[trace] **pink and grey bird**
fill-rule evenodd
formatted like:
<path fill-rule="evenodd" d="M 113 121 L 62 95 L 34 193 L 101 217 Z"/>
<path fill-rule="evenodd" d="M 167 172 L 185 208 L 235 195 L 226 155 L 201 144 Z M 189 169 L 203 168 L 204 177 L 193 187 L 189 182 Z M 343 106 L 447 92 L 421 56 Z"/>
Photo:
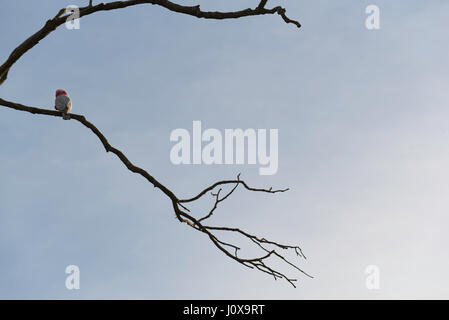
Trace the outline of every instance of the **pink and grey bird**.
<path fill-rule="evenodd" d="M 61 89 L 56 90 L 55 108 L 56 110 L 62 112 L 62 115 L 64 120 L 68 120 L 70 119 L 70 115 L 69 114 L 72 108 L 72 102 L 70 98 L 68 96 L 66 91 Z"/>

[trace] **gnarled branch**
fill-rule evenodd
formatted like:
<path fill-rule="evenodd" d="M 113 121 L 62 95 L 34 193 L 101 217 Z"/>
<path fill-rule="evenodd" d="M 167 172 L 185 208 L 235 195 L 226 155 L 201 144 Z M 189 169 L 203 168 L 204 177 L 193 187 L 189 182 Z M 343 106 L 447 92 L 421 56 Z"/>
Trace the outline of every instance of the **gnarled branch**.
<path fill-rule="evenodd" d="M 274 279 L 283 278 L 293 285 L 296 280 L 287 276 L 271 267 L 268 262 L 270 258 L 277 258 L 308 276 L 310 276 L 293 263 L 288 260 L 276 250 L 292 250 L 296 255 L 305 259 L 300 247 L 282 244 L 256 236 L 237 228 L 208 225 L 204 226 L 203 222 L 211 218 L 217 209 L 219 204 L 227 199 L 232 195 L 239 185 L 243 186 L 245 190 L 253 192 L 277 193 L 286 191 L 289 189 L 281 189 L 277 190 L 251 187 L 238 175 L 237 179 L 219 181 L 204 189 L 191 198 L 179 199 L 173 192 L 145 170 L 134 165 L 121 151 L 110 144 L 107 139 L 97 127 L 86 119 L 83 115 L 71 114 L 71 118 L 78 121 L 93 132 L 98 138 L 107 152 L 111 152 L 116 155 L 129 171 L 139 174 L 155 187 L 159 189 L 171 200 L 176 217 L 180 222 L 184 222 L 194 229 L 206 235 L 219 250 L 232 259 L 249 268 L 258 270 L 274 277 Z M 189 15 L 199 18 L 212 19 L 234 19 L 243 17 L 276 14 L 280 15 L 285 22 L 301 27 L 300 23 L 287 17 L 285 13 L 285 9 L 279 6 L 270 9 L 266 9 L 267 0 L 260 0 L 259 5 L 254 9 L 248 9 L 232 12 L 216 12 L 202 11 L 199 6 L 183 6 L 167 0 L 130 0 L 110 2 L 106 4 L 102 3 L 94 6 L 89 0 L 89 6 L 80 8 L 80 18 L 97 12 L 120 9 L 141 4 L 151 4 L 161 6 L 171 11 Z M 22 56 L 60 26 L 66 22 L 67 9 L 61 9 L 53 19 L 48 20 L 42 28 L 17 47 L 0 67 L 0 85 L 6 81 L 10 69 Z M 254 258 L 244 258 L 238 255 L 238 251 L 242 249 L 233 243 L 226 242 L 217 236 L 216 232 L 221 232 L 238 234 L 244 239 L 250 240 L 256 247 L 262 250 L 263 254 Z M 199 219 L 195 218 L 187 206 L 203 197 L 210 191 L 215 200 L 211 209 Z M 46 109 L 27 106 L 5 100 L 0 98 L 0 105 L 16 110 L 30 113 L 56 117 L 62 117 L 60 112 Z M 221 197 L 223 188 L 231 185 L 231 190 Z M 213 192 L 217 187 L 221 187 L 217 192 Z"/>
<path fill-rule="evenodd" d="M 107 3 L 101 3 L 94 6 L 90 4 L 86 7 L 80 8 L 80 18 L 97 12 L 115 10 L 143 4 L 149 4 L 161 6 L 171 11 L 193 16 L 199 18 L 224 20 L 222 19 L 233 19 L 251 16 L 257 16 L 271 14 L 279 14 L 286 23 L 291 23 L 300 28 L 301 24 L 297 21 L 288 19 L 285 14 L 285 9 L 279 6 L 269 9 L 264 8 L 267 1 L 262 0 L 257 8 L 253 9 L 250 8 L 238 11 L 228 12 L 206 11 L 202 11 L 199 5 L 193 6 L 183 6 L 167 0 L 130 0 L 126 1 L 118 1 Z M 9 71 L 14 64 L 27 52 L 60 26 L 66 22 L 67 16 L 63 15 L 68 11 L 63 7 L 56 15 L 53 19 L 48 20 L 42 28 L 23 42 L 11 53 L 9 57 L 0 67 L 0 87 L 7 79 Z"/>
<path fill-rule="evenodd" d="M 229 198 L 239 185 L 243 185 L 247 191 L 273 193 L 284 192 L 289 189 L 274 190 L 271 188 L 267 189 L 250 187 L 245 181 L 240 179 L 240 173 L 235 180 L 227 180 L 219 181 L 203 190 L 195 196 L 187 199 L 181 200 L 168 188 L 161 183 L 145 170 L 134 165 L 121 151 L 110 144 L 107 139 L 97 127 L 86 119 L 83 115 L 71 114 L 71 118 L 78 121 L 93 132 L 101 142 L 106 152 L 113 152 L 119 159 L 129 170 L 142 176 L 156 188 L 158 188 L 171 200 L 176 217 L 181 222 L 185 222 L 194 229 L 207 235 L 212 242 L 216 247 L 230 258 L 247 267 L 253 269 L 255 268 L 274 277 L 274 279 L 283 278 L 293 285 L 296 280 L 274 269 L 267 264 L 267 260 L 271 257 L 276 257 L 306 275 L 312 277 L 288 260 L 281 254 L 274 249 L 269 249 L 269 246 L 280 249 L 287 250 L 292 249 L 298 257 L 306 258 L 302 252 L 300 247 L 282 244 L 262 238 L 260 238 L 238 228 L 214 226 L 206 226 L 201 223 L 210 218 L 221 202 Z M 214 231 L 234 232 L 251 241 L 259 248 L 263 250 L 265 254 L 255 258 L 242 258 L 237 255 L 238 251 L 242 249 L 236 245 L 226 242 L 218 238 Z M 212 208 L 207 215 L 198 219 L 190 214 L 190 210 L 186 207 L 186 203 L 191 203 L 199 199 L 210 191 L 215 198 L 215 202 Z M 0 98 L 0 105 L 16 110 L 42 115 L 57 117 L 63 116 L 60 112 L 51 110 L 27 106 L 21 104 L 8 101 Z M 221 189 L 215 193 L 211 192 L 218 186 L 225 186 L 227 185 L 233 185 L 232 189 L 224 196 L 220 198 Z M 229 248 L 233 249 L 232 253 Z"/>

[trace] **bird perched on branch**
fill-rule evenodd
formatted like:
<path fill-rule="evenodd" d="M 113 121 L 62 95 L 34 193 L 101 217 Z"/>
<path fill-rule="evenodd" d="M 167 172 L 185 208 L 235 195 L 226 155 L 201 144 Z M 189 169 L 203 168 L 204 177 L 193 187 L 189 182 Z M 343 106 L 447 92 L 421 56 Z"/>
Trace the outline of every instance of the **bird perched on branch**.
<path fill-rule="evenodd" d="M 72 102 L 70 98 L 68 96 L 66 91 L 61 89 L 57 89 L 59 90 L 56 90 L 55 109 L 58 111 L 62 112 L 63 119 L 66 120 L 70 120 L 70 116 L 69 114 L 72 108 Z"/>

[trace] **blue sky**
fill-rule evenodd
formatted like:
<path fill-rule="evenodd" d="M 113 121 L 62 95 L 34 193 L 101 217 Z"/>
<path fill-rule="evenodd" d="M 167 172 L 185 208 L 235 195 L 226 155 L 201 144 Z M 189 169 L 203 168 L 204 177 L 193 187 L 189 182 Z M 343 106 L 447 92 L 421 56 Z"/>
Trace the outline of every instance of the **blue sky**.
<path fill-rule="evenodd" d="M 52 108 L 55 89 L 65 88 L 73 100 L 73 113 L 83 114 L 107 136 L 111 144 L 122 150 L 135 164 L 145 168 L 180 197 L 189 197 L 214 181 L 234 177 L 240 172 L 251 185 L 292 188 L 288 193 L 272 195 L 237 192 L 216 214 L 214 223 L 240 227 L 274 240 L 300 244 L 308 258 L 298 264 L 316 278 L 308 279 L 288 268 L 282 270 L 300 279 L 298 289 L 234 263 L 215 248 L 205 236 L 176 221 L 169 200 L 140 177 L 127 171 L 113 155 L 106 154 L 96 137 L 77 121 L 66 121 L 0 108 L 0 298 L 101 298 L 173 299 L 438 298 L 449 298 L 448 258 L 446 249 L 449 200 L 448 108 L 447 11 L 449 4 L 444 1 L 348 1 L 283 1 L 268 1 L 285 6 L 290 17 L 300 20 L 304 27 L 298 30 L 274 15 L 226 21 L 201 20 L 148 5 L 83 17 L 80 30 L 59 29 L 26 54 L 11 70 L 8 81 L 0 88 L 0 97 L 28 105 Z M 193 120 L 201 120 L 204 128 L 275 128 L 279 130 L 279 170 L 274 176 L 258 176 L 258 165 L 173 165 L 170 161 L 170 132 L 177 128 L 191 129 Z M 3 2 L 0 17 L 0 59 L 4 62 L 12 50 L 67 4 L 85 5 L 88 1 L 16 1 Z M 233 10 L 257 5 L 257 1 L 219 1 L 183 2 L 202 5 L 204 10 Z M 381 11 L 381 30 L 369 31 L 364 27 L 366 5 L 377 4 Z M 81 290 L 65 289 L 65 267 L 75 263 L 81 270 Z M 380 290 L 368 290 L 365 286 L 365 267 L 376 264 L 380 270 Z"/>

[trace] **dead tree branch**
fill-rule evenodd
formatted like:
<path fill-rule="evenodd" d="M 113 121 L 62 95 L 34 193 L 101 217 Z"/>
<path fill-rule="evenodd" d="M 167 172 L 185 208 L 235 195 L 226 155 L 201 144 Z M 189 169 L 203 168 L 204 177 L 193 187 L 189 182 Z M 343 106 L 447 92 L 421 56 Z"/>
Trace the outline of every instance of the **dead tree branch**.
<path fill-rule="evenodd" d="M 195 196 L 191 198 L 181 200 L 168 188 L 161 183 L 145 170 L 134 165 L 121 151 L 110 144 L 107 139 L 99 129 L 82 115 L 75 114 L 71 114 L 71 118 L 78 121 L 93 132 L 98 138 L 102 144 L 106 152 L 111 152 L 116 155 L 119 159 L 131 172 L 139 174 L 155 187 L 159 189 L 171 200 L 176 217 L 181 222 L 185 222 L 194 229 L 207 235 L 212 242 L 216 247 L 230 258 L 247 267 L 252 269 L 256 269 L 269 274 L 276 279 L 282 278 L 286 280 L 294 286 L 295 279 L 291 278 L 267 265 L 268 258 L 272 257 L 276 257 L 285 262 L 307 276 L 312 277 L 287 259 L 275 249 L 269 249 L 269 246 L 280 249 L 287 250 L 293 250 L 298 257 L 306 258 L 299 246 L 286 245 L 260 238 L 238 228 L 223 227 L 215 226 L 206 226 L 201 223 L 210 218 L 220 203 L 229 198 L 234 192 L 239 185 L 243 185 L 247 190 L 255 192 L 275 193 L 288 191 L 288 189 L 273 190 L 272 188 L 266 189 L 250 187 L 245 181 L 240 179 L 240 173 L 235 180 L 227 180 L 219 181 L 203 190 Z M 224 241 L 220 239 L 213 232 L 216 231 L 234 232 L 249 240 L 266 253 L 263 255 L 252 259 L 239 257 L 237 254 L 241 248 L 233 244 Z M 210 190 L 216 201 L 209 213 L 201 218 L 197 219 L 190 214 L 190 211 L 185 204 L 194 202 L 209 192 Z M 9 108 L 20 111 L 36 114 L 57 117 L 61 117 L 62 113 L 55 111 L 22 105 L 22 104 L 11 102 L 0 98 L 0 105 Z M 228 185 L 233 186 L 229 192 L 224 196 L 220 198 L 221 188 L 215 193 L 212 192 L 217 186 L 225 186 Z M 232 253 L 229 249 L 233 249 Z"/>
<path fill-rule="evenodd" d="M 250 8 L 238 11 L 228 12 L 206 11 L 202 11 L 199 5 L 193 6 L 185 6 L 177 4 L 167 0 L 129 0 L 127 1 L 118 1 L 107 3 L 101 3 L 95 6 L 91 5 L 81 8 L 79 13 L 81 17 L 90 15 L 97 12 L 115 10 L 143 4 L 150 4 L 160 6 L 174 12 L 193 16 L 198 18 L 222 20 L 227 19 L 235 19 L 244 17 L 265 15 L 270 14 L 279 14 L 286 23 L 291 23 L 300 28 L 301 24 L 297 21 L 289 19 L 285 14 L 286 10 L 282 6 L 277 6 L 270 9 L 265 8 L 267 0 L 262 0 L 257 8 L 253 9 Z M 27 52 L 60 26 L 66 22 L 68 16 L 64 16 L 68 11 L 63 7 L 56 15 L 53 19 L 48 20 L 42 28 L 23 42 L 11 53 L 9 57 L 0 67 L 0 86 L 7 80 L 8 74 L 12 66 Z"/>
<path fill-rule="evenodd" d="M 156 188 L 160 189 L 171 201 L 175 215 L 178 220 L 187 224 L 194 229 L 206 235 L 218 249 L 231 259 L 249 268 L 258 270 L 272 276 L 276 279 L 283 278 L 295 287 L 295 280 L 269 266 L 269 258 L 276 258 L 306 275 L 310 276 L 280 253 L 279 250 L 288 250 L 292 251 L 301 258 L 306 258 L 298 246 L 287 245 L 256 236 L 238 228 L 207 225 L 203 225 L 203 222 L 211 218 L 217 209 L 218 205 L 230 197 L 241 184 L 246 191 L 268 193 L 273 194 L 287 191 L 289 189 L 281 189 L 277 190 L 251 187 L 238 175 L 237 179 L 219 181 L 204 189 L 191 198 L 179 199 L 173 192 L 145 170 L 135 165 L 118 149 L 112 146 L 102 132 L 82 115 L 72 114 L 70 118 L 76 120 L 92 131 L 98 138 L 106 151 L 115 154 L 128 170 L 143 177 Z M 142 4 L 149 4 L 161 6 L 171 11 L 206 19 L 235 19 L 245 17 L 272 14 L 279 14 L 285 22 L 301 27 L 300 23 L 287 17 L 284 8 L 277 6 L 270 9 L 265 8 L 268 0 L 261 0 L 255 9 L 247 9 L 231 12 L 202 11 L 199 5 L 193 6 L 183 6 L 167 0 L 130 0 L 110 2 L 106 4 L 102 3 L 93 6 L 91 0 L 87 7 L 80 8 L 80 18 L 97 12 L 114 10 Z M 60 26 L 66 22 L 67 17 L 65 8 L 60 10 L 53 19 L 48 20 L 42 28 L 17 47 L 0 67 L 0 86 L 6 81 L 10 69 L 22 56 Z M 224 241 L 217 236 L 217 232 L 233 233 L 239 235 L 244 239 L 249 240 L 262 251 L 261 255 L 254 258 L 245 258 L 238 255 L 240 248 L 235 244 Z M 214 198 L 214 204 L 208 212 L 200 218 L 195 218 L 187 206 L 210 192 Z M 15 110 L 36 114 L 57 117 L 61 117 L 61 112 L 40 108 L 32 107 L 0 99 L 0 105 Z M 229 192 L 222 194 L 224 187 L 231 187 Z M 217 187 L 220 187 L 218 191 L 214 192 Z"/>

